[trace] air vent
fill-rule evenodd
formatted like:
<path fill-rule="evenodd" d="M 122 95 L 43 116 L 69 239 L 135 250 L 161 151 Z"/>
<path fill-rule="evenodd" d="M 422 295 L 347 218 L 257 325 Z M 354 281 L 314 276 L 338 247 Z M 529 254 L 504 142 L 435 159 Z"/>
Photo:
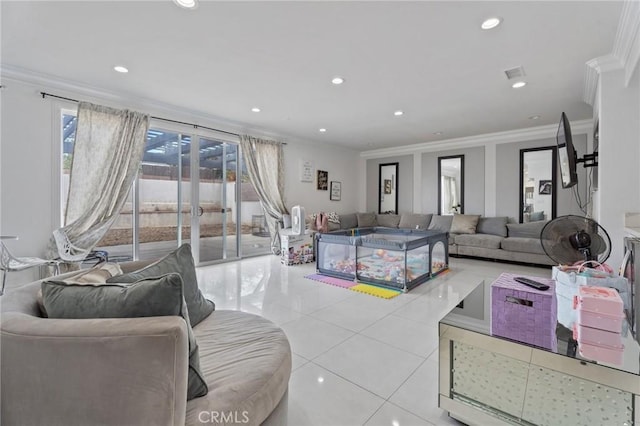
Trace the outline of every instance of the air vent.
<path fill-rule="evenodd" d="M 506 70 L 504 72 L 506 76 L 509 80 L 517 78 L 520 78 L 525 76 L 524 68 L 521 66 L 518 67 Z"/>

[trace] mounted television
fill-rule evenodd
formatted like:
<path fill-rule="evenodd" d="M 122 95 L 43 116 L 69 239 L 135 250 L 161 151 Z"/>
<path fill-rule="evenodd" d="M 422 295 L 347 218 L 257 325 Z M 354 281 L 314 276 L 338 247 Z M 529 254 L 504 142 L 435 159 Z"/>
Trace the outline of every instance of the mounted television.
<path fill-rule="evenodd" d="M 558 152 L 558 157 L 561 174 L 562 188 L 569 188 L 577 184 L 578 182 L 576 166 L 577 162 L 577 157 L 573 143 L 570 125 L 565 113 L 563 111 L 556 136 Z"/>

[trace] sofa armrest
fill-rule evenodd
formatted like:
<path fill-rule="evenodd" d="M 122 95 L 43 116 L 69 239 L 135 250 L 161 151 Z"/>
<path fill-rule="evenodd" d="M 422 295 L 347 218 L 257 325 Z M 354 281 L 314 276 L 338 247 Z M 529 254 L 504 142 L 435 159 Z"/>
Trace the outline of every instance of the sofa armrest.
<path fill-rule="evenodd" d="M 76 425 L 183 425 L 185 420 L 188 365 L 188 344 L 186 323 L 178 316 L 117 319 L 44 319 L 16 312 L 2 314 L 0 339 L 1 409 L 2 425 L 46 424 L 71 426 Z"/>

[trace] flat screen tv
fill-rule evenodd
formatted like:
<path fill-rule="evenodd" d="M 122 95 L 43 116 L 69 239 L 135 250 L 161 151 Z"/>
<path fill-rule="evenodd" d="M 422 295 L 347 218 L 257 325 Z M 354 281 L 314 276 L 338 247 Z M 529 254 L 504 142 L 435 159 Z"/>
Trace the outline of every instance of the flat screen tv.
<path fill-rule="evenodd" d="M 577 184 L 578 182 L 576 167 L 577 158 L 573 143 L 569 120 L 567 118 L 565 113 L 563 111 L 556 136 L 558 152 L 558 157 L 561 174 L 562 188 L 569 188 Z"/>

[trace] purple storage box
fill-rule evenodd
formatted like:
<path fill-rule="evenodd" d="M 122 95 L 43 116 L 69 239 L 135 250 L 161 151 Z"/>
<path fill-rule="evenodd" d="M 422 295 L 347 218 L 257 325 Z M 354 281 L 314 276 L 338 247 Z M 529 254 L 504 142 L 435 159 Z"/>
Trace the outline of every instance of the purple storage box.
<path fill-rule="evenodd" d="M 517 282 L 512 278 L 524 275 L 518 274 L 503 273 L 491 285 L 491 331 L 492 335 L 503 337 L 555 351 L 557 351 L 556 325 L 557 321 L 557 305 L 554 280 L 536 277 L 526 277 L 539 282 L 548 285 L 549 289 L 544 292 Z"/>

